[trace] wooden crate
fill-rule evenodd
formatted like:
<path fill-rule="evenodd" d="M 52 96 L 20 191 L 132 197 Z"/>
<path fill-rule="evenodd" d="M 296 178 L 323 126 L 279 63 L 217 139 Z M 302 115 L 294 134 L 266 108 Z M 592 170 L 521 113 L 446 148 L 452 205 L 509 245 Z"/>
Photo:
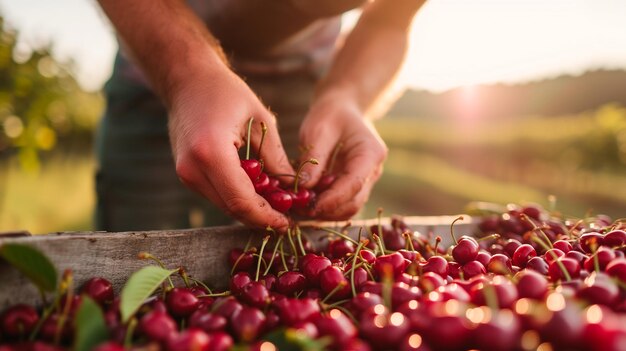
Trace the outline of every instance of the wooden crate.
<path fill-rule="evenodd" d="M 49 257 L 61 275 L 65 269 L 72 269 L 76 285 L 79 286 L 90 277 L 99 276 L 109 279 L 118 291 L 133 272 L 150 263 L 140 260 L 136 256 L 141 252 L 149 252 L 158 257 L 170 268 L 184 266 L 189 274 L 213 287 L 221 288 L 227 286 L 230 269 L 227 260 L 227 253 L 233 248 L 243 248 L 250 239 L 252 244 L 258 247 L 264 235 L 263 231 L 253 231 L 241 226 L 227 226 L 196 229 L 113 233 L 103 232 L 86 232 L 56 233 L 44 235 L 31 236 L 25 233 L 0 237 L 0 245 L 10 242 L 28 244 L 38 249 Z M 32 284 L 16 270 L 0 259 L 0 310 L 18 302 L 36 304 L 40 299 L 38 292 Z M 404 217 L 405 222 L 415 231 L 423 235 L 442 235 L 444 245 L 450 245 L 450 225 L 457 216 L 439 216 L 437 217 Z M 307 223 L 302 230 L 314 244 L 320 243 L 322 239 L 327 233 L 314 227 L 342 228 L 346 223 Z M 473 234 L 476 228 L 476 220 L 464 215 L 465 220 L 455 223 L 456 236 Z M 377 223 L 376 219 L 352 221 L 349 231 L 351 236 L 356 237 L 359 228 Z M 382 221 L 386 223 L 390 220 L 386 218 Z"/>

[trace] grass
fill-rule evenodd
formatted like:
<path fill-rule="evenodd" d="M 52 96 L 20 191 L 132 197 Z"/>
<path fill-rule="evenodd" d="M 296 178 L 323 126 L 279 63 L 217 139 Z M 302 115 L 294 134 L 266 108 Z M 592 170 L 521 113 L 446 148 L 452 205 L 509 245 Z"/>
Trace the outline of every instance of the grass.
<path fill-rule="evenodd" d="M 94 183 L 93 178 L 95 163 L 89 156 L 77 156 L 69 157 L 61 155 L 56 155 L 43 162 L 41 172 L 37 173 L 24 173 L 13 160 L 1 164 L 0 184 L 4 183 L 4 191 L 0 192 L 0 231 L 27 230 L 33 233 L 44 233 L 62 231 L 90 230 L 92 226 L 92 212 L 95 204 Z"/>

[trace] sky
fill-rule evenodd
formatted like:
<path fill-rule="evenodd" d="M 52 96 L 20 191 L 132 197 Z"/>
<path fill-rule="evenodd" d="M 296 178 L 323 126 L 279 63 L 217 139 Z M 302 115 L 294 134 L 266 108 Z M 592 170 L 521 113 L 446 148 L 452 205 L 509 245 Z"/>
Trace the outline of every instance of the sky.
<path fill-rule="evenodd" d="M 586 70 L 604 68 L 626 68 L 626 0 L 429 0 L 415 18 L 411 32 L 409 53 L 399 78 L 400 86 L 440 91 L 456 87 L 495 82 L 515 83 L 567 74 L 581 74 Z M 110 74 L 117 45 L 112 28 L 94 0 L 0 0 L 0 11 L 9 25 L 20 32 L 21 47 L 33 47 L 48 42 L 52 43 L 54 56 L 62 60 L 72 59 L 76 65 L 76 75 L 81 85 L 90 90 L 100 89 Z M 345 17 L 348 28 L 355 21 L 357 14 L 353 12 Z"/>

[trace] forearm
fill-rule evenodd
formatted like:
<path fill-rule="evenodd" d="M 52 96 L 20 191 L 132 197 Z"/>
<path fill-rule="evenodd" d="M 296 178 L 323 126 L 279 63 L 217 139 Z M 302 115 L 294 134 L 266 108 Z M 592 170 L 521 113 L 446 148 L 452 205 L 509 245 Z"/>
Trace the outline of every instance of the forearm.
<path fill-rule="evenodd" d="M 200 74 L 213 74 L 227 68 L 227 64 L 218 42 L 209 32 L 204 25 L 182 0 L 136 0 L 129 2 L 114 0 L 98 0 L 101 6 L 115 27 L 124 47 L 129 51 L 133 59 L 142 68 L 156 93 L 160 95 L 168 107 L 177 96 L 178 92 Z"/>
<path fill-rule="evenodd" d="M 406 52 L 409 27 L 416 12 L 425 0 L 377 0 L 369 5 L 364 11 L 359 21 L 339 52 L 328 74 L 318 87 L 316 93 L 316 100 L 332 99 L 337 97 L 345 101 L 353 102 L 364 114 L 368 112 L 377 99 L 391 83 L 402 64 Z"/>

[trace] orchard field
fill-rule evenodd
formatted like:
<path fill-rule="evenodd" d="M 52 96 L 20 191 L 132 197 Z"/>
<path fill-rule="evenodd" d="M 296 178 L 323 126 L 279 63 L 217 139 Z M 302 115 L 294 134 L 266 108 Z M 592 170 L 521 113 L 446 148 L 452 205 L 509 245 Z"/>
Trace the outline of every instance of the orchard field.
<path fill-rule="evenodd" d="M 375 123 L 390 149 L 384 173 L 361 216 L 374 218 L 378 207 L 383 207 L 386 214 L 423 215 L 460 214 L 471 201 L 485 201 L 503 204 L 510 202 L 535 202 L 579 218 L 590 213 L 603 213 L 615 217 L 626 217 L 626 110 L 616 105 L 608 105 L 591 112 L 568 116 L 513 118 L 500 121 L 482 121 L 453 122 L 414 117 L 389 116 Z M 96 167 L 89 144 L 79 143 L 72 147 L 61 147 L 42 155 L 39 172 L 25 172 L 14 158 L 1 159 L 0 188 L 7 189 L 0 194 L 0 230 L 23 229 L 36 233 L 92 229 L 91 215 L 95 202 L 93 176 Z"/>

